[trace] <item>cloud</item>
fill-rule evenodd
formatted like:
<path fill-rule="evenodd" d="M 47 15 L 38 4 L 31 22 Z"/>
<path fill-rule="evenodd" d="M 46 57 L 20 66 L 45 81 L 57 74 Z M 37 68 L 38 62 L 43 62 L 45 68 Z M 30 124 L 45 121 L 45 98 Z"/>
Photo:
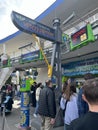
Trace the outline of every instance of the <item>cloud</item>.
<path fill-rule="evenodd" d="M 31 0 L 0 0 L 0 30 L 3 30 L 1 34 L 0 35 L 0 39 L 2 39 L 7 36 L 17 31 L 18 30 L 13 24 L 11 20 L 11 14 L 12 10 L 13 10 L 22 14 L 33 19 L 34 19 L 46 9 L 54 2 L 56 1 L 54 0 L 35 0 L 37 1 Z"/>
<path fill-rule="evenodd" d="M 7 11 L 4 0 L 2 3 L 0 0 L 0 18 L 1 20 L 3 16 L 4 17 L 6 14 Z"/>

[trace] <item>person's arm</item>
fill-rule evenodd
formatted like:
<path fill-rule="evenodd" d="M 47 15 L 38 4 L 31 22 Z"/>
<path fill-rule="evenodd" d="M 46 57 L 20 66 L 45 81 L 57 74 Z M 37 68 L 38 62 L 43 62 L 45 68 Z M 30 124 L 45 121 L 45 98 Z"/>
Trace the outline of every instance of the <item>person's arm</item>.
<path fill-rule="evenodd" d="M 36 90 L 36 99 L 38 102 L 39 98 L 40 90 L 42 89 L 38 88 Z"/>
<path fill-rule="evenodd" d="M 55 118 L 51 118 L 50 123 L 53 125 L 55 122 Z"/>
<path fill-rule="evenodd" d="M 62 97 L 60 101 L 60 106 L 63 111 L 65 108 L 65 104 L 66 100 Z"/>
<path fill-rule="evenodd" d="M 54 120 L 56 113 L 56 109 L 55 96 L 53 92 L 49 92 L 48 95 L 48 107 L 49 113 L 52 119 L 53 118 Z"/>
<path fill-rule="evenodd" d="M 6 100 L 3 102 L 6 103 L 9 101 L 10 97 L 11 96 L 6 96 Z"/>
<path fill-rule="evenodd" d="M 32 84 L 31 88 L 30 94 L 31 92 L 31 94 L 34 93 L 34 86 Z"/>

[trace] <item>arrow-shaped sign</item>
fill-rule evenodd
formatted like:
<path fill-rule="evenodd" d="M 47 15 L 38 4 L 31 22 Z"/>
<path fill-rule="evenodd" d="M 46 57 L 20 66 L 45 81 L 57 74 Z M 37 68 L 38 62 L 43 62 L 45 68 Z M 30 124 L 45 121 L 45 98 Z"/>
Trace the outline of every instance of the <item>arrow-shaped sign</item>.
<path fill-rule="evenodd" d="M 46 40 L 55 41 L 55 30 L 45 25 L 40 23 L 25 16 L 14 11 L 12 11 L 11 17 L 14 24 L 18 29 L 24 32 L 28 33 L 32 35 L 33 34 L 35 34 L 39 37 L 46 39 Z"/>

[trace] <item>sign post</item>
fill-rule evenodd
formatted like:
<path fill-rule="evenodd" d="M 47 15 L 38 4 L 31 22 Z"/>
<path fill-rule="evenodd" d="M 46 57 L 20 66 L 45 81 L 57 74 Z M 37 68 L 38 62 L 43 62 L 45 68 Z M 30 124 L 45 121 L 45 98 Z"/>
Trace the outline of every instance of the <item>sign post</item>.
<path fill-rule="evenodd" d="M 61 91 L 62 86 L 61 88 L 62 84 L 61 80 L 62 82 L 61 77 L 62 73 L 61 68 L 61 52 L 60 45 L 62 42 L 62 31 L 60 27 L 60 19 L 57 18 L 53 20 L 53 27 L 55 30 L 55 37 L 56 39 L 53 45 L 53 51 L 51 61 L 51 65 L 53 70 L 53 74 L 51 75 L 54 75 L 56 78 L 56 82 L 58 90 L 58 92 L 62 92 Z"/>
<path fill-rule="evenodd" d="M 12 15 L 12 20 L 16 27 L 20 30 L 27 33 L 32 35 L 35 34 L 39 37 L 43 38 L 47 40 L 49 40 L 53 42 L 53 51 L 51 60 L 51 64 L 52 65 L 48 66 L 48 74 L 51 79 L 53 75 L 56 77 L 58 91 L 56 92 L 60 93 L 61 89 L 61 84 L 62 86 L 61 79 L 61 56 L 60 45 L 62 42 L 62 32 L 60 26 L 60 19 L 57 18 L 53 20 L 53 28 L 51 28 L 43 24 L 29 18 L 25 16 L 13 11 L 11 17 Z M 29 124 L 22 124 L 22 127 L 26 126 Z M 25 92 L 23 88 L 23 93 Z M 57 93 L 57 97 L 59 96 Z M 23 114 L 24 116 L 24 111 Z"/>
<path fill-rule="evenodd" d="M 60 19 L 57 18 L 53 20 L 53 28 L 50 28 L 50 27 L 38 22 L 27 17 L 14 11 L 13 11 L 11 15 L 12 19 L 13 22 L 18 29 L 22 31 L 32 35 L 35 34 L 39 37 L 44 38 L 44 39 L 52 41 L 54 43 L 53 46 L 53 51 L 52 55 L 51 64 L 48 69 L 48 74 L 50 78 L 52 78 L 52 74 L 53 76 L 54 74 L 57 79 L 57 85 L 60 91 L 61 87 L 61 58 L 60 45 L 62 42 L 62 32 L 60 26 Z M 55 67 L 54 68 L 55 65 L 53 64 L 56 64 L 56 70 Z"/>
<path fill-rule="evenodd" d="M 30 114 L 29 113 L 30 109 L 29 111 L 30 107 L 29 109 L 30 105 L 29 107 L 30 101 L 30 80 L 25 78 L 22 79 L 22 84 L 20 89 L 21 95 L 21 112 L 20 117 L 21 121 L 20 119 L 20 125 L 19 130 L 31 130 L 30 124 L 29 121 L 30 117 L 29 116 Z"/>

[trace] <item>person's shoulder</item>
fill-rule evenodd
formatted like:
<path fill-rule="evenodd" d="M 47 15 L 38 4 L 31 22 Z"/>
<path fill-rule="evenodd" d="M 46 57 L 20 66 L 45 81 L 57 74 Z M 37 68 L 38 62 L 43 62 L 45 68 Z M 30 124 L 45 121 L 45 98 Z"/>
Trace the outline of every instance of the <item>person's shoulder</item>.
<path fill-rule="evenodd" d="M 46 87 L 46 92 L 48 96 L 52 96 L 54 93 L 54 92 L 50 87 Z"/>
<path fill-rule="evenodd" d="M 83 117 L 79 117 L 81 118 L 78 118 L 72 121 L 70 125 L 70 129 L 68 130 L 79 130 L 76 128 L 79 128 L 82 123 L 82 122 L 84 118 Z"/>
<path fill-rule="evenodd" d="M 45 87 L 46 91 L 50 91 L 53 90 L 49 87 L 47 86 Z"/>
<path fill-rule="evenodd" d="M 48 87 L 44 87 L 44 88 L 39 90 L 43 93 L 47 93 L 48 89 Z"/>
<path fill-rule="evenodd" d="M 71 123 L 73 124 L 77 124 L 83 120 L 82 116 L 81 118 L 78 118 L 72 121 Z"/>
<path fill-rule="evenodd" d="M 40 91 L 41 89 L 39 86 L 36 90 L 36 91 Z"/>
<path fill-rule="evenodd" d="M 83 92 L 83 88 L 82 87 L 79 89 L 79 93 L 82 93 Z"/>
<path fill-rule="evenodd" d="M 77 100 L 78 96 L 78 94 L 77 93 L 73 93 L 70 98 L 70 99 L 75 100 Z"/>

